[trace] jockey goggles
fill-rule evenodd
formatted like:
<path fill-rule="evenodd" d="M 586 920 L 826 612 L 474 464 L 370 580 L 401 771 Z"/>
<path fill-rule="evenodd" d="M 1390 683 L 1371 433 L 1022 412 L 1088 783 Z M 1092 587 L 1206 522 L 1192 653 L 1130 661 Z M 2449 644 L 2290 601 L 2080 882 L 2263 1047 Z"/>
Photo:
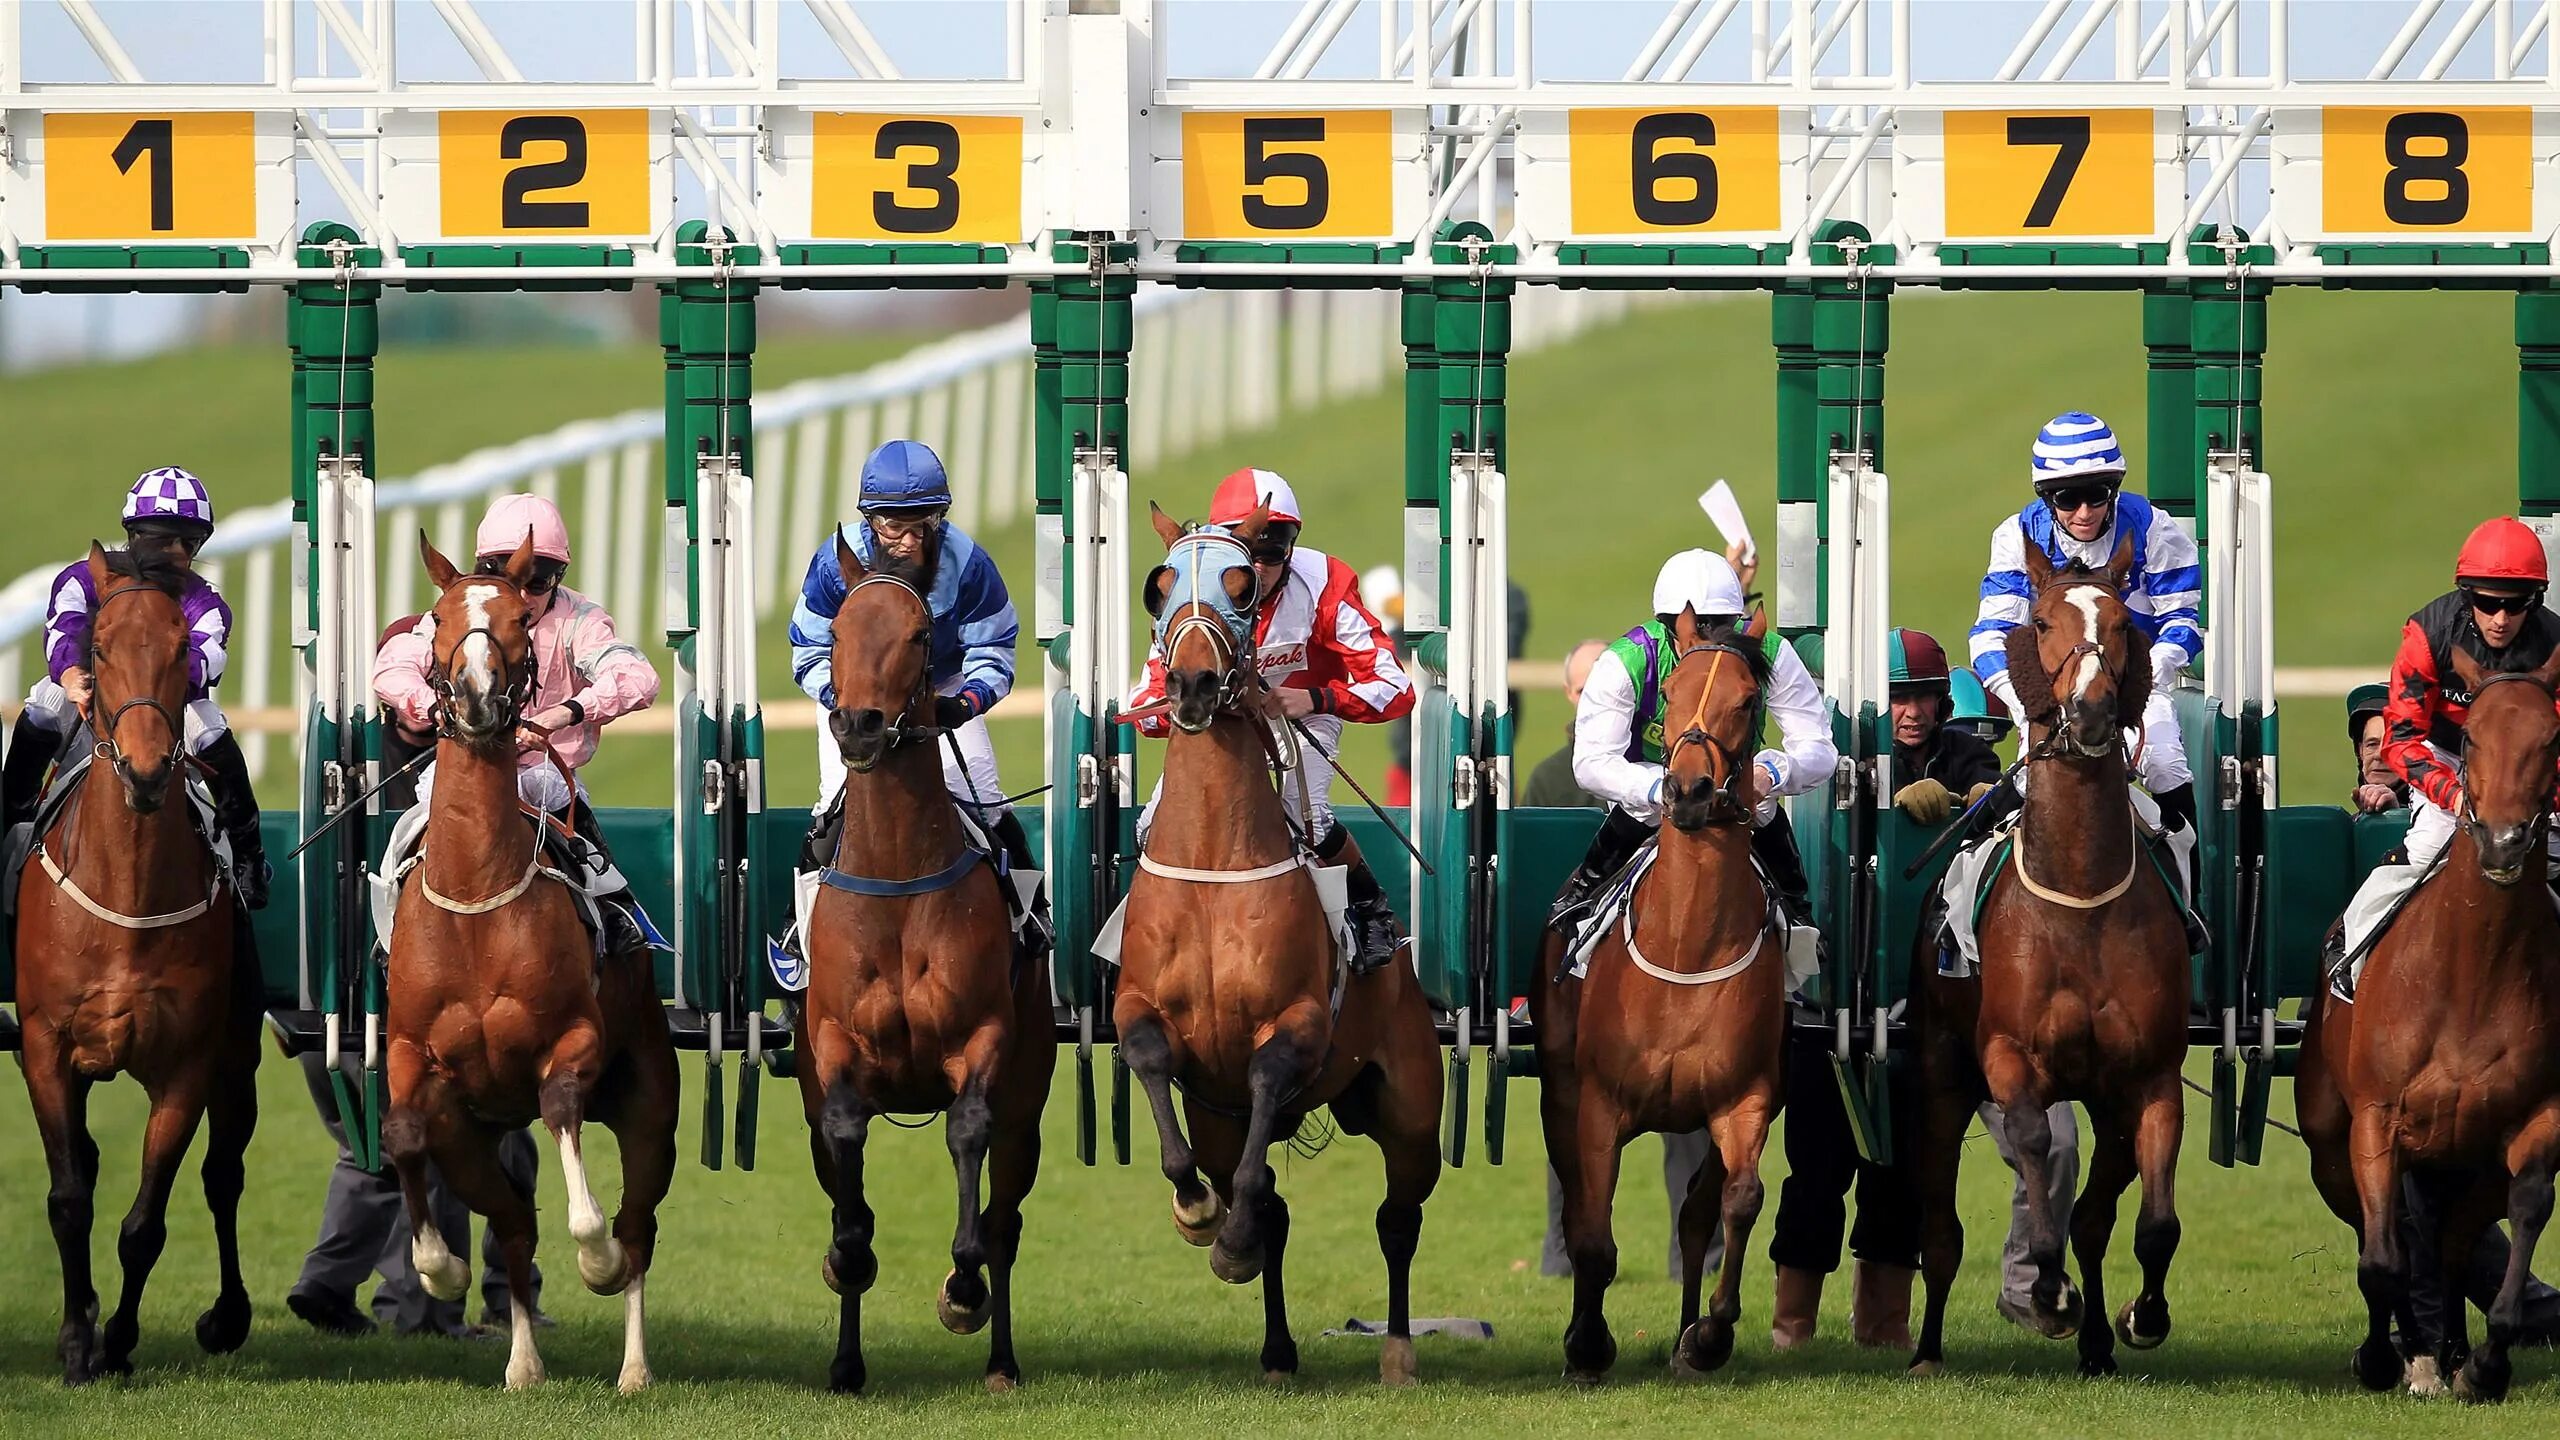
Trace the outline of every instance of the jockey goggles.
<path fill-rule="evenodd" d="M 1285 564 L 1293 554 L 1300 528 L 1292 523 L 1275 521 L 1270 523 L 1262 536 L 1247 548 L 1251 559 L 1257 564 L 1270 565 Z"/>
<path fill-rule="evenodd" d="M 864 511 L 865 520 L 875 535 L 887 538 L 905 538 L 930 536 L 944 523 L 946 511 L 936 508 L 931 510 L 891 512 Z"/>
<path fill-rule="evenodd" d="M 2119 487 L 2106 482 L 2058 487 L 2047 492 L 2044 497 L 2055 513 L 2060 514 L 2104 506 L 2113 502 Z"/>
<path fill-rule="evenodd" d="M 565 575 L 568 563 L 545 557 L 535 559 L 532 575 L 522 588 L 527 595 L 534 596 L 549 594 L 558 588 Z M 486 555 L 478 558 L 473 573 L 490 576 L 503 576 L 512 557 L 504 555 Z"/>
<path fill-rule="evenodd" d="M 2491 614 L 2526 614 L 2541 604 L 2543 595 L 2540 589 L 2518 593 L 2491 593 L 2464 587 L 2463 593 L 2466 604 L 2478 611 Z"/>

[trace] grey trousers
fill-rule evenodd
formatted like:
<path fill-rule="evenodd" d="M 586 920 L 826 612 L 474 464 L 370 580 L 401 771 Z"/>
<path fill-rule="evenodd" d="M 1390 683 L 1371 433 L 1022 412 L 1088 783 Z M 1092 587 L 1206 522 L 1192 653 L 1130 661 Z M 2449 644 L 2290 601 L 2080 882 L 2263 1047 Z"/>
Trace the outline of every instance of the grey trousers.
<path fill-rule="evenodd" d="M 2403 1175 L 2399 1229 L 2411 1281 L 2411 1307 L 2420 1333 L 2411 1339 L 2417 1348 L 2431 1349 L 2451 1327 L 2454 1317 L 2447 1313 L 2439 1237 L 2440 1211 L 2435 1198 L 2416 1176 Z M 2512 1246 L 2503 1225 L 2492 1224 L 2480 1234 L 2458 1286 L 2471 1306 L 2484 1314 L 2503 1284 Z M 2529 1274 L 2523 1293 L 2520 1344 L 2560 1343 L 2560 1291 Z"/>
<path fill-rule="evenodd" d="M 401 1333 L 435 1332 L 457 1336 L 467 1329 L 461 1303 L 439 1301 L 424 1293 L 410 1259 L 410 1226 L 396 1176 L 388 1169 L 376 1175 L 355 1164 L 321 1054 L 298 1057 L 320 1118 L 339 1148 L 330 1177 L 319 1234 L 293 1289 L 300 1292 L 337 1295 L 351 1300 L 370 1274 L 382 1277 L 370 1304 L 376 1323 Z M 508 1179 L 524 1193 L 532 1193 L 539 1154 L 528 1131 L 515 1131 L 501 1139 L 498 1160 Z M 430 1167 L 428 1204 L 441 1230 L 466 1242 L 456 1248 L 467 1254 L 471 1214 Z M 484 1309 L 501 1319 L 511 1312 L 502 1254 L 484 1228 L 481 1277 Z M 542 1282 L 537 1265 L 533 1281 L 537 1306 Z"/>
<path fill-rule="evenodd" d="M 2070 1215 L 2077 1191 L 2079 1160 L 2076 1115 L 2070 1103 L 2062 1101 L 2047 1109 L 2051 1143 L 2046 1157 L 2050 1195 L 2067 1242 Z M 2001 1293 L 2013 1306 L 2029 1306 L 2037 1269 L 2027 1256 L 2028 1192 L 2022 1173 L 2013 1185 L 2010 1227 L 2003 1243 Z M 1978 1110 L 2002 1160 L 2015 1172 L 2019 1166 L 2002 1111 L 1996 1103 L 1984 1102 Z"/>
<path fill-rule="evenodd" d="M 1703 1129 L 1687 1134 L 1663 1134 L 1663 1171 L 1671 1218 L 1672 1232 L 1668 1250 L 1667 1271 L 1672 1279 L 1681 1279 L 1683 1272 L 1678 1230 L 1679 1214 L 1691 1186 L 1712 1147 L 1708 1132 Z M 1572 1272 L 1562 1236 L 1563 1196 L 1559 1176 L 1551 1165 L 1548 1171 L 1548 1223 L 1541 1256 L 1541 1274 L 1551 1278 L 1569 1276 Z M 1711 1231 L 1704 1270 L 1708 1273 L 1719 1272 L 1725 1246 L 1720 1217 Z"/>

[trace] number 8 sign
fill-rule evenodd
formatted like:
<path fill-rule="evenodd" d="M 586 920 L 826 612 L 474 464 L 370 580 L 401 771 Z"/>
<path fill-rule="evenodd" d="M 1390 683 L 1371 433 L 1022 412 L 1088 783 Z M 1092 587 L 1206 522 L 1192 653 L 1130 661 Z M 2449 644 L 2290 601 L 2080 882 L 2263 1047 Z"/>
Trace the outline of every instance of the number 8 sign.
<path fill-rule="evenodd" d="M 2272 145 L 2276 209 L 2289 235 L 2301 240 L 2408 240 L 2447 235 L 2469 240 L 2537 239 L 2560 223 L 2560 210 L 2536 182 L 2538 172 L 2560 162 L 2560 116 L 2522 106 L 2400 106 L 2348 106 L 2278 111 Z"/>

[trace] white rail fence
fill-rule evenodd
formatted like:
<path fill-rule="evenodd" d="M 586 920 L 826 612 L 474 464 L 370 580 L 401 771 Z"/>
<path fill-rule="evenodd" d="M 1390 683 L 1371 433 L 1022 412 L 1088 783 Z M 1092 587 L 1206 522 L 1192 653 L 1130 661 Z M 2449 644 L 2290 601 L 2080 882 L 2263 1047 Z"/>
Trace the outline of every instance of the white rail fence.
<path fill-rule="evenodd" d="M 999 536 L 1034 509 L 1032 359 L 1027 316 L 924 346 L 857 374 L 799 382 L 754 397 L 759 618 L 787 615 L 804 563 L 834 521 L 852 513 L 862 460 L 879 441 L 902 436 L 926 441 L 944 458 L 954 487 L 954 521 Z M 1141 471 L 1300 412 L 1374 393 L 1402 377 L 1398 296 L 1374 291 L 1148 291 L 1139 294 L 1132 356 L 1130 468 Z M 523 489 L 557 500 L 569 520 L 578 559 L 574 580 L 655 652 L 664 640 L 663 409 L 651 406 L 487 448 L 379 487 L 381 616 L 404 616 L 428 599 L 413 538 L 422 528 L 447 556 L 464 557 L 486 498 Z M 294 732 L 303 704 L 301 668 L 290 660 L 293 534 L 288 500 L 227 514 L 198 566 L 227 595 L 237 616 L 230 668 L 219 688 L 255 773 L 263 769 L 273 736 Z M 1523 287 L 1514 305 L 1515 352 L 1564 341 L 1662 296 Z M 44 671 L 42 626 L 53 565 L 0 586 L 0 700 L 13 704 Z M 789 694 L 787 669 L 768 667 L 775 695 Z"/>

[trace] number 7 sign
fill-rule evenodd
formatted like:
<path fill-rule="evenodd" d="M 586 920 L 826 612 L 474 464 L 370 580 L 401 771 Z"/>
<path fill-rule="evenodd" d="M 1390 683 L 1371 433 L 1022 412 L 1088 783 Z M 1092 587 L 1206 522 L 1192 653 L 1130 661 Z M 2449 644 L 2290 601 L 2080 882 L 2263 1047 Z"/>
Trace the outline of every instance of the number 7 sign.
<path fill-rule="evenodd" d="M 1904 112 L 1896 145 L 1895 197 L 1907 234 L 1924 240 L 2139 240 L 2159 237 L 2177 222 L 2184 197 L 2176 111 L 2144 109 Z"/>

